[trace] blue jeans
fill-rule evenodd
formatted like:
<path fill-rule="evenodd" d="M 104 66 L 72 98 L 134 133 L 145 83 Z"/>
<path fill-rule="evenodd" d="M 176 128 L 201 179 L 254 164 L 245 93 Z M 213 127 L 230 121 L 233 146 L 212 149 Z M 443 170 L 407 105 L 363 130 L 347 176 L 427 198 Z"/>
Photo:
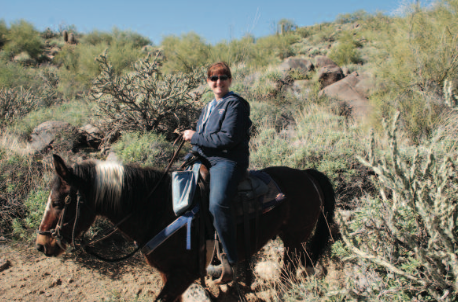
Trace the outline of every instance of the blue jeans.
<path fill-rule="evenodd" d="M 236 224 L 233 215 L 233 207 L 232 203 L 237 191 L 237 187 L 247 169 L 246 165 L 240 166 L 236 163 L 231 161 L 220 161 L 210 168 L 210 185 L 209 206 L 209 210 L 213 217 L 213 223 L 216 230 L 221 241 L 223 248 L 227 255 L 227 258 L 230 264 L 235 264 L 238 259 L 237 255 L 236 232 Z"/>

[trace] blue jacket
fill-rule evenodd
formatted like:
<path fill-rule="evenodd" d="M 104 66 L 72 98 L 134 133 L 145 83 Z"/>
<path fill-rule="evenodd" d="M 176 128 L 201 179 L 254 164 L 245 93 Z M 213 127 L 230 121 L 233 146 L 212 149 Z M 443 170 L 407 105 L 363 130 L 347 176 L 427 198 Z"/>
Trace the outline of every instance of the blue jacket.
<path fill-rule="evenodd" d="M 230 92 L 219 101 L 208 118 L 204 128 L 203 125 L 203 118 L 209 108 L 210 103 L 203 109 L 197 124 L 196 132 L 192 137 L 191 142 L 193 149 L 208 159 L 213 166 L 217 161 L 226 160 L 234 161 L 242 165 L 248 165 L 249 159 L 249 130 L 252 124 L 250 117 L 250 107 L 248 102 L 236 94 Z"/>

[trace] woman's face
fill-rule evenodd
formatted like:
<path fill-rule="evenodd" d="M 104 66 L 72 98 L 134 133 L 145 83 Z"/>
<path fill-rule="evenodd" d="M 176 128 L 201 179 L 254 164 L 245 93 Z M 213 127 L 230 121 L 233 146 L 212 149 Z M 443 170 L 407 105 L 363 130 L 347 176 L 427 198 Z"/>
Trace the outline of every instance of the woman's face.
<path fill-rule="evenodd" d="M 227 78 L 226 80 L 222 80 L 220 76 L 225 76 L 227 75 L 220 73 L 222 74 L 213 74 L 211 78 L 207 78 L 207 83 L 214 93 L 216 100 L 220 99 L 229 92 L 229 88 L 231 84 L 232 80 L 231 78 Z M 215 80 L 216 78 L 217 76 L 217 81 L 212 81 L 212 79 Z"/>

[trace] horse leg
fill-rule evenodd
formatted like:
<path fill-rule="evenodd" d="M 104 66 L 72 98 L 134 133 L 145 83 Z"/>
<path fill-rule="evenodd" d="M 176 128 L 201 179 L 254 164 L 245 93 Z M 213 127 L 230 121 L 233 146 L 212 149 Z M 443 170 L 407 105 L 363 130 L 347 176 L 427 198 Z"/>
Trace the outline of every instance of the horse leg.
<path fill-rule="evenodd" d="M 178 302 L 182 301 L 181 296 L 194 281 L 196 277 L 188 272 L 183 270 L 176 270 L 168 274 L 161 274 L 164 282 L 165 283 L 160 293 L 157 297 L 155 301 L 160 302 L 158 301 L 165 302 Z"/>
<path fill-rule="evenodd" d="M 282 279 L 284 282 L 289 279 L 292 280 L 296 279 L 296 272 L 299 265 L 302 265 L 305 269 L 307 262 L 307 256 L 306 252 L 303 247 L 300 240 L 296 239 L 292 240 L 290 236 L 286 236 L 284 235 L 280 237 L 284 245 L 284 249 L 283 258 L 284 265 L 282 271 Z"/>

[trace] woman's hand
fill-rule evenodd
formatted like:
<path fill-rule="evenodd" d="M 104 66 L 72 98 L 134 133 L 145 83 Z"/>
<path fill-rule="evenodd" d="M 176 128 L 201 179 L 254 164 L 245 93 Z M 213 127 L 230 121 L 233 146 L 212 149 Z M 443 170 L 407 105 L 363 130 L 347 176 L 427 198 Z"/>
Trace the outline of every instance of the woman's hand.
<path fill-rule="evenodd" d="M 183 139 L 186 141 L 191 141 L 191 139 L 193 135 L 196 131 L 192 130 L 185 130 L 183 133 Z"/>

